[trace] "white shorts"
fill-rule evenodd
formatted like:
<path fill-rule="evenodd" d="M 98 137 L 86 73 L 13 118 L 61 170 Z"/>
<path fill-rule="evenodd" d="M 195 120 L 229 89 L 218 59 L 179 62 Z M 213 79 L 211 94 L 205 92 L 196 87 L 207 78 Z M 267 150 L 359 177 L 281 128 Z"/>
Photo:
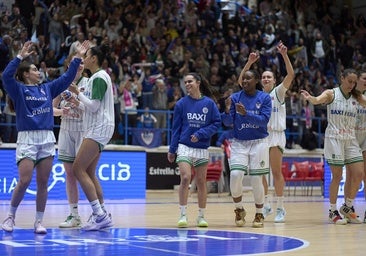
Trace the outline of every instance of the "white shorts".
<path fill-rule="evenodd" d="M 231 155 L 229 163 L 230 167 L 230 170 L 238 170 L 243 171 L 247 174 L 252 175 L 263 175 L 269 173 L 269 151 L 267 138 L 262 139 L 245 141 L 233 139 L 231 145 Z"/>
<path fill-rule="evenodd" d="M 42 160 L 50 156 L 55 156 L 55 145 L 52 141 L 51 143 L 47 143 L 39 145 L 25 144 L 17 144 L 16 153 L 16 162 L 17 164 L 22 160 L 26 158 L 33 160 L 33 161 L 35 165 Z"/>
<path fill-rule="evenodd" d="M 186 162 L 195 167 L 198 166 L 204 165 L 204 164 L 208 163 L 209 158 L 209 154 L 208 149 L 194 148 L 181 144 L 178 144 L 177 155 L 176 161 L 177 163 L 182 162 Z"/>
<path fill-rule="evenodd" d="M 324 145 L 324 156 L 329 165 L 334 165 L 341 166 L 352 163 L 357 162 L 363 161 L 362 153 L 360 148 L 356 139 L 350 140 L 341 140 L 333 138 L 325 138 Z"/>
<path fill-rule="evenodd" d="M 286 143 L 286 139 L 285 132 L 283 131 L 269 131 L 268 142 L 269 147 L 279 147 L 281 151 L 284 151 Z"/>
<path fill-rule="evenodd" d="M 366 132 L 356 132 L 356 138 L 358 142 L 362 152 L 366 151 Z"/>
<path fill-rule="evenodd" d="M 114 126 L 110 126 L 108 129 L 108 130 L 99 131 L 99 132 L 96 130 L 89 130 L 84 133 L 84 138 L 92 139 L 93 140 L 97 142 L 103 146 L 103 147 L 108 144 L 108 143 L 112 137 L 114 132 Z"/>
<path fill-rule="evenodd" d="M 84 132 L 80 131 L 72 131 L 66 130 L 61 128 L 59 133 L 58 146 L 58 159 L 63 162 L 68 162 L 72 163 L 75 159 L 77 152 L 79 149 L 83 139 Z"/>

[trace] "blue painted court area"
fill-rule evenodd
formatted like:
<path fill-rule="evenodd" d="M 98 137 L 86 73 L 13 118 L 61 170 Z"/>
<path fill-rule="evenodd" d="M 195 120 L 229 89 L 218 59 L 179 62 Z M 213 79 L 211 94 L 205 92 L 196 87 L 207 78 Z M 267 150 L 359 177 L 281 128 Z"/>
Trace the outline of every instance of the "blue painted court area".
<path fill-rule="evenodd" d="M 15 229 L 13 233 L 2 232 L 2 238 L 0 242 L 0 255 L 20 255 L 29 256 L 34 255 L 41 256 L 68 255 L 77 256 L 90 255 L 94 256 L 131 255 L 137 256 L 144 255 L 152 256 L 157 255 L 162 256 L 167 255 L 208 255 L 212 256 L 219 255 L 262 255 L 273 253 L 288 252 L 292 250 L 297 250 L 308 246 L 308 242 L 297 238 L 255 233 L 197 229 L 163 229 L 127 228 L 115 228 L 110 230 L 91 232 L 84 232 L 77 229 L 49 229 L 47 235 L 35 235 L 31 229 Z"/>

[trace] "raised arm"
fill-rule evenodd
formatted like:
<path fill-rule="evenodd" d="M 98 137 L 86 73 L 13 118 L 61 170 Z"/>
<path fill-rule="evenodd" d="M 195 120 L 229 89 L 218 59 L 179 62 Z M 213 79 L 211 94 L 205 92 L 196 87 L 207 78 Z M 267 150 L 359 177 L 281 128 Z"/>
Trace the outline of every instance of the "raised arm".
<path fill-rule="evenodd" d="M 286 69 L 287 74 L 282 82 L 285 88 L 288 89 L 290 88 L 295 75 L 293 68 L 293 67 L 287 53 L 287 48 L 281 41 L 277 46 L 277 51 L 281 54 L 283 58 L 285 63 Z"/>
<path fill-rule="evenodd" d="M 241 87 L 242 85 L 242 83 L 243 77 L 246 71 L 248 71 L 252 65 L 254 63 L 260 58 L 259 54 L 257 52 L 253 52 L 249 54 L 247 63 L 246 63 L 239 76 L 238 81 L 238 83 Z"/>

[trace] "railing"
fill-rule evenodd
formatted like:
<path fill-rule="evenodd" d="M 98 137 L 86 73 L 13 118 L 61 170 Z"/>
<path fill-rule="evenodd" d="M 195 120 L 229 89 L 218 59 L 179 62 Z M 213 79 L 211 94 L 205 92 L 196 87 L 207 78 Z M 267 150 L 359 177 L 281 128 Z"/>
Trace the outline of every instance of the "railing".
<path fill-rule="evenodd" d="M 159 127 L 160 130 L 166 134 L 166 144 L 169 145 L 171 140 L 171 122 L 170 117 L 171 119 L 174 111 L 154 110 L 148 111 L 153 114 L 156 113 L 166 113 L 166 127 Z M 294 131 L 290 131 L 288 127 L 285 132 L 286 134 L 286 138 L 293 136 L 294 140 L 301 141 L 301 137 L 304 132 L 302 128 L 301 121 L 304 118 L 300 116 L 287 116 L 287 121 L 293 120 L 297 120 L 298 125 L 298 129 Z M 124 126 L 123 128 L 124 130 L 123 136 L 124 140 L 123 144 L 126 145 L 128 144 L 128 137 L 132 135 L 133 129 L 136 129 L 136 127 L 130 127 L 128 123 L 128 112 L 137 112 L 138 116 L 146 112 L 145 110 L 126 110 L 126 113 L 121 117 L 124 118 Z M 322 130 L 322 123 L 327 119 L 318 117 L 313 117 L 312 120 L 313 124 L 315 124 L 315 130 L 313 125 L 313 130 L 317 135 L 317 142 L 318 148 L 322 148 L 324 134 Z M 15 127 L 15 123 L 0 122 L 0 136 L 4 135 L 6 127 Z M 59 128 L 59 124 L 55 124 L 55 128 Z M 218 133 L 221 134 L 222 130 L 219 130 Z"/>

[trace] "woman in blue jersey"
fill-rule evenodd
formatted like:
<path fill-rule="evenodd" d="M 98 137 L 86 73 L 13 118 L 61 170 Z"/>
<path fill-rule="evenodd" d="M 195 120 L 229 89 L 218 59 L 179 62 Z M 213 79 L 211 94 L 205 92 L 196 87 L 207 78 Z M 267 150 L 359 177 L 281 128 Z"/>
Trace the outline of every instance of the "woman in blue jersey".
<path fill-rule="evenodd" d="M 71 98 L 76 98 L 76 95 L 67 90 L 62 93 L 53 100 L 54 112 L 54 116 L 61 116 L 60 130 L 58 140 L 58 158 L 63 164 L 66 174 L 66 192 L 69 204 L 70 213 L 64 222 L 60 223 L 59 228 L 71 228 L 81 226 L 81 221 L 78 210 L 79 193 L 78 188 L 77 180 L 72 170 L 72 166 L 79 148 L 83 139 L 84 128 L 83 125 L 83 111 L 84 105 L 80 103 L 77 108 L 74 103 L 71 103 Z M 83 62 L 82 62 L 72 83 L 78 86 L 78 88 L 83 89 L 88 81 L 87 77 L 83 76 L 84 68 Z M 66 63 L 69 63 L 76 56 L 69 56 Z"/>
<path fill-rule="evenodd" d="M 285 183 L 282 173 L 282 168 L 281 170 L 283 153 L 286 143 L 285 131 L 286 127 L 286 115 L 285 98 L 286 92 L 290 87 L 294 78 L 294 71 L 287 53 L 287 48 L 281 41 L 277 46 L 277 50 L 283 58 L 286 68 L 287 73 L 283 81 L 276 86 L 276 80 L 273 72 L 267 70 L 262 73 L 261 83 L 264 91 L 270 94 L 272 105 L 272 110 L 270 120 L 268 124 L 268 130 L 269 134 L 268 141 L 270 150 L 269 151 L 269 158 L 271 170 L 273 175 L 275 191 L 277 199 L 276 215 L 274 221 L 277 222 L 285 222 L 285 214 L 286 214 L 283 203 L 284 196 L 283 195 Z M 263 182 L 265 193 L 264 218 L 265 217 L 273 212 L 268 201 L 268 184 L 265 176 L 263 176 Z M 260 57 L 258 53 L 252 52 L 249 56 L 248 61 L 242 71 L 241 75 L 243 75 Z M 239 76 L 239 81 L 241 80 L 241 76 Z"/>
<path fill-rule="evenodd" d="M 186 212 L 187 208 L 188 195 L 191 178 L 192 168 L 194 168 L 198 194 L 198 201 L 199 211 L 197 221 L 197 227 L 207 227 L 208 224 L 204 217 L 207 198 L 206 175 L 209 155 L 208 148 L 210 146 L 211 138 L 217 131 L 221 124 L 220 114 L 216 104 L 211 98 L 212 94 L 205 79 L 200 75 L 196 73 L 189 73 L 184 77 L 184 81 L 187 92 L 187 96 L 180 99 L 176 104 L 174 109 L 172 131 L 172 138 L 167 157 L 169 162 L 173 163 L 175 159 L 178 164 L 180 173 L 179 199 L 180 215 L 178 223 L 178 227 L 183 228 L 188 227 L 187 216 Z"/>
<path fill-rule="evenodd" d="M 103 45 L 89 48 L 84 58 L 84 68 L 89 70 L 92 74 L 88 81 L 83 92 L 76 86 L 70 86 L 69 90 L 78 95 L 78 100 L 74 103 L 77 105 L 81 102 L 85 106 L 83 119 L 85 132 L 83 140 L 75 158 L 72 169 L 84 192 L 92 208 L 93 213 L 86 224 L 82 227 L 86 231 L 98 230 L 113 226 L 111 216 L 105 210 L 104 205 L 102 188 L 96 175 L 96 168 L 101 155 L 101 151 L 110 140 L 114 131 L 114 109 L 113 86 L 109 75 L 101 66 L 107 55 L 109 50 L 108 45 Z"/>
<path fill-rule="evenodd" d="M 26 42 L 15 59 L 8 64 L 2 75 L 3 83 L 4 87 L 13 103 L 16 114 L 16 125 L 18 132 L 16 154 L 16 161 L 18 166 L 19 180 L 13 192 L 8 216 L 2 224 L 3 231 L 12 232 L 14 228 L 16 211 L 31 181 L 34 168 L 36 168 L 37 191 L 36 200 L 36 213 L 34 227 L 34 232 L 38 234 L 44 234 L 48 231 L 43 227 L 42 222 L 48 194 L 47 187 L 55 153 L 55 137 L 53 132 L 54 124 L 52 100 L 69 86 L 73 80 L 76 74 L 81 61 L 81 57 L 85 54 L 87 47 L 87 41 L 77 47 L 77 57 L 72 61 L 68 70 L 61 76 L 57 79 L 43 84 L 39 83 L 41 78 L 40 73 L 35 65 L 21 60 L 26 58 L 33 53 L 32 48 L 34 43 L 30 42 Z"/>
<path fill-rule="evenodd" d="M 310 95 L 307 91 L 303 90 L 301 92 L 305 99 L 314 105 L 319 104 L 327 104 L 327 116 L 328 124 L 325 132 L 324 151 L 325 158 L 331 169 L 332 177 L 329 189 L 329 198 L 330 202 L 329 217 L 329 222 L 339 225 L 347 224 L 347 221 L 354 223 L 361 223 L 354 210 L 353 204 L 363 177 L 363 169 L 364 167 L 362 153 L 358 142 L 356 138 L 355 132 L 357 117 L 357 106 L 360 104 L 366 107 L 366 96 L 355 89 L 358 77 L 356 71 L 352 69 L 345 69 L 342 73 L 340 80 L 341 82 L 340 86 L 333 89 L 326 90 L 316 97 Z M 340 213 L 346 218 L 342 218 L 337 209 L 337 199 L 340 182 L 342 179 L 343 168 L 344 164 L 352 175 L 350 175 L 349 186 L 346 190 L 345 198 L 345 202 L 340 209 Z"/>
<path fill-rule="evenodd" d="M 264 215 L 263 217 L 264 189 L 262 183 L 262 176 L 269 173 L 269 153 L 267 140 L 268 134 L 267 128 L 271 113 L 271 100 L 270 95 L 262 91 L 259 74 L 254 70 L 248 70 L 242 74 L 240 84 L 242 90 L 231 95 L 225 102 L 226 107 L 225 111 L 222 115 L 222 120 L 225 126 L 229 126 L 233 125 L 233 138 L 231 142 L 230 173 L 230 189 L 235 208 L 235 222 L 237 226 L 244 226 L 246 213 L 243 207 L 242 197 L 243 189 L 243 179 L 245 174 L 249 174 L 253 190 L 256 212 L 252 226 L 258 228 L 263 227 Z"/>

